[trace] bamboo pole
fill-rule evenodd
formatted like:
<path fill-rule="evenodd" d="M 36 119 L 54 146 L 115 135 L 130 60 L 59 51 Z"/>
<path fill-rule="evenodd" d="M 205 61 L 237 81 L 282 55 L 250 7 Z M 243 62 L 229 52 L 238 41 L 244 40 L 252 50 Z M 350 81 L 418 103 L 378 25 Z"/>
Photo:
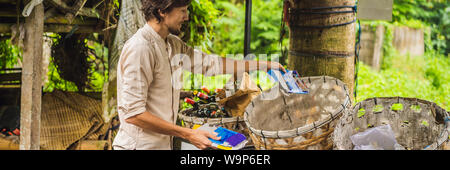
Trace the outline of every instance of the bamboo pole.
<path fill-rule="evenodd" d="M 43 4 L 35 6 L 30 16 L 25 19 L 26 37 L 24 41 L 25 47 L 23 53 L 23 66 L 22 75 L 21 98 L 21 125 L 20 146 L 20 150 L 40 150 L 40 117 L 41 113 L 42 79 L 42 72 L 43 42 L 44 20 L 44 8 Z"/>

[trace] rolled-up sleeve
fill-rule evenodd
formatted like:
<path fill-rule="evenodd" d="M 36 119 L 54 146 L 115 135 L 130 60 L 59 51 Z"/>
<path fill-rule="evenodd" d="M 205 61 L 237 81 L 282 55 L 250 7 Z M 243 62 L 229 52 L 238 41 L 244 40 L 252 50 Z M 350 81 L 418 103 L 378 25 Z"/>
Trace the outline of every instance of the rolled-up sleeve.
<path fill-rule="evenodd" d="M 153 79 L 152 72 L 153 72 L 151 56 L 153 54 L 143 45 L 138 45 L 132 48 L 123 48 L 129 50 L 121 52 L 124 59 L 122 62 L 122 71 L 121 86 L 120 92 L 122 96 L 121 97 L 119 105 L 122 107 L 124 115 L 124 120 L 142 113 L 146 111 L 146 106 L 148 91 L 149 86 Z"/>

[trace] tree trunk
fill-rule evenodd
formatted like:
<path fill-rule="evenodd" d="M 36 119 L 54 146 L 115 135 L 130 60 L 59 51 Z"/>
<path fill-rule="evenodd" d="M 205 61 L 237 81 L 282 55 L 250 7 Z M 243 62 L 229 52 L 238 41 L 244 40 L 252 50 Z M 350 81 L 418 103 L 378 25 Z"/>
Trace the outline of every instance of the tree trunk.
<path fill-rule="evenodd" d="M 352 8 L 355 4 L 355 0 L 290 0 L 289 25 L 290 31 L 289 64 L 289 68 L 296 70 L 304 77 L 311 76 L 320 76 L 325 75 L 334 77 L 339 79 L 346 83 L 348 88 L 349 93 L 353 100 L 355 57 L 354 53 L 355 49 L 355 26 L 356 16 Z M 347 6 L 349 7 L 334 8 L 338 6 Z M 341 13 L 334 13 L 339 10 Z M 335 7 L 333 8 L 325 8 L 327 7 Z"/>

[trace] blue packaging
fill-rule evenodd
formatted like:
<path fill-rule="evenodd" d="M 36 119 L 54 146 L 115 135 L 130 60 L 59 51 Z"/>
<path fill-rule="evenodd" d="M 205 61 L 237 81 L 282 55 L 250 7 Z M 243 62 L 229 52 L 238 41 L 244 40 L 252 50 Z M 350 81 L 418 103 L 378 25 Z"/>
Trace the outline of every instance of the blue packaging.
<path fill-rule="evenodd" d="M 297 81 L 295 78 L 299 76 L 296 70 L 292 71 L 286 69 L 286 73 L 283 72 L 279 70 L 269 70 L 267 73 L 272 77 L 274 81 L 277 81 L 283 84 L 280 85 L 289 93 L 303 94 L 307 94 L 309 92 L 307 91 L 302 89 L 298 86 Z M 279 76 L 280 74 L 281 76 L 281 77 Z M 283 85 L 285 84 L 286 86 Z"/>

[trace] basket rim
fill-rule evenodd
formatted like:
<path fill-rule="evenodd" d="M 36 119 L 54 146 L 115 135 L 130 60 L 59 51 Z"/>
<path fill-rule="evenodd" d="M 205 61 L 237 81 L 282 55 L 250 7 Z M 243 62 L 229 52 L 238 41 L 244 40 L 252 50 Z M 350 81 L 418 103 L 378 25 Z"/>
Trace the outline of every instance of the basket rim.
<path fill-rule="evenodd" d="M 311 83 L 311 79 L 324 79 L 325 82 L 327 78 L 328 79 L 332 79 L 332 81 L 336 81 L 337 85 L 342 87 L 346 94 L 345 99 L 339 110 L 339 108 L 331 112 L 327 117 L 314 122 L 311 124 L 307 124 L 297 128 L 286 130 L 271 131 L 253 128 L 248 121 L 248 117 L 249 113 L 248 114 L 247 108 L 244 113 L 244 120 L 251 133 L 260 136 L 264 138 L 280 138 L 278 139 L 296 137 L 315 130 L 331 122 L 339 117 L 344 111 L 348 110 L 351 106 L 351 100 L 345 83 L 338 79 L 333 77 L 327 76 L 312 76 L 310 77 L 303 77 L 299 79 L 303 80 L 307 80 Z M 253 100 L 250 104 L 254 105 Z M 281 89 L 280 92 L 284 93 Z"/>
<path fill-rule="evenodd" d="M 450 132 L 450 115 L 449 117 L 450 112 L 445 110 L 437 104 L 433 102 L 426 100 L 417 98 L 413 98 L 396 96 L 394 97 L 376 97 L 368 98 L 356 104 L 350 109 L 352 113 L 355 109 L 359 110 L 360 109 L 362 104 L 364 103 L 373 102 L 378 103 L 379 100 L 380 102 L 381 103 L 375 105 L 379 105 L 379 104 L 383 105 L 382 101 L 389 100 L 398 100 L 398 101 L 394 103 L 400 103 L 400 100 L 425 104 L 430 105 L 430 107 L 434 107 L 440 109 L 444 114 L 444 128 L 443 128 L 441 133 L 437 139 L 429 145 L 422 149 L 425 150 L 435 150 L 448 140 Z M 357 114 L 352 114 L 353 119 L 356 115 Z M 343 121 L 342 119 L 339 121 Z M 345 125 L 348 123 L 344 123 Z M 338 126 L 336 129 L 339 128 Z"/>
<path fill-rule="evenodd" d="M 243 116 L 225 118 L 202 118 L 193 116 L 189 116 L 185 115 L 180 112 L 179 114 L 178 112 L 178 118 L 179 118 L 184 121 L 190 123 L 200 123 L 201 121 L 201 124 L 210 123 L 219 123 L 224 124 L 222 123 L 239 122 L 243 122 L 244 120 Z"/>

